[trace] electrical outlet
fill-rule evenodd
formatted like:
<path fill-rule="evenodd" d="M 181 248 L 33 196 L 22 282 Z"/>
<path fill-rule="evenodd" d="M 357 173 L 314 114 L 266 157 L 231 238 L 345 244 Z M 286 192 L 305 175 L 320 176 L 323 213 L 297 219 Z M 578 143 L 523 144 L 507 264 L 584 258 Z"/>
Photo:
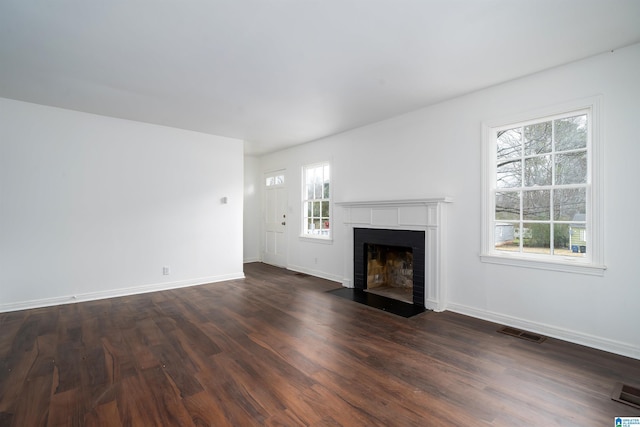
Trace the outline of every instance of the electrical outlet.
<path fill-rule="evenodd" d="M 316 258 L 318 257 L 314 258 L 314 263 L 317 264 L 318 262 L 318 258 Z"/>
<path fill-rule="evenodd" d="M 169 275 L 170 273 L 170 267 L 168 266 L 164 266 L 162 270 L 163 271 L 163 275 Z"/>

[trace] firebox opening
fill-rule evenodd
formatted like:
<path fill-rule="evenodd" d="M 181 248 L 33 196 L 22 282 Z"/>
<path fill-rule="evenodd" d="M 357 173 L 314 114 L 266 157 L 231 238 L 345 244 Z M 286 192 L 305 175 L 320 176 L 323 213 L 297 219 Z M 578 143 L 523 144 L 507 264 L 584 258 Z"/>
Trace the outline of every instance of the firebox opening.
<path fill-rule="evenodd" d="M 393 246 L 377 244 L 366 244 L 366 291 L 387 297 L 411 303 L 413 303 L 413 249 L 409 247 Z"/>
<path fill-rule="evenodd" d="M 425 307 L 425 232 L 412 230 L 363 228 L 354 228 L 354 274 L 353 278 L 354 288 L 372 293 L 385 291 L 384 287 L 376 286 L 380 282 L 386 282 L 387 289 L 404 294 L 404 288 L 408 288 L 408 280 L 411 279 L 412 287 L 412 292 L 406 292 L 411 296 L 399 298 L 398 296 L 381 294 L 380 296 L 390 299 L 394 299 L 421 307 Z M 398 279 L 390 284 L 388 280 L 390 276 Z M 372 284 L 369 281 L 369 275 L 373 276 Z M 369 268 L 370 258 L 373 270 Z M 393 265 L 398 267 L 388 266 Z"/>

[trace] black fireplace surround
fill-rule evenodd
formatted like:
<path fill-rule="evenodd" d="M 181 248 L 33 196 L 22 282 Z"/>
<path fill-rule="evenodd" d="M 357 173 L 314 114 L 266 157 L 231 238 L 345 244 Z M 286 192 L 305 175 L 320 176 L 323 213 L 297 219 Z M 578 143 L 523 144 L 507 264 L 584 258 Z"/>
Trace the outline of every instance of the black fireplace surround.
<path fill-rule="evenodd" d="M 403 247 L 411 247 L 413 254 L 413 304 L 424 308 L 425 294 L 425 232 L 421 231 L 388 229 L 354 228 L 354 288 L 363 290 L 367 288 L 367 244 Z"/>

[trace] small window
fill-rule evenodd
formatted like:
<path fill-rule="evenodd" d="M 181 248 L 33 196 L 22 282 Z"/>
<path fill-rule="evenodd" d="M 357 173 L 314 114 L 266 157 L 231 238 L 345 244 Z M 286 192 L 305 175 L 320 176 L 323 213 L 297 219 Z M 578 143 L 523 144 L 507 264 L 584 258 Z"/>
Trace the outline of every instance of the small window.
<path fill-rule="evenodd" d="M 485 125 L 483 139 L 484 160 L 483 195 L 483 261 L 529 266 L 557 269 L 559 264 L 587 267 L 603 270 L 600 217 L 602 199 L 599 190 L 599 166 L 597 127 L 595 122 L 594 105 L 546 116 L 497 125 Z"/>
<path fill-rule="evenodd" d="M 303 167 L 303 193 L 302 198 L 303 202 L 302 211 L 302 235 L 308 237 L 324 238 L 329 239 L 331 236 L 331 209 L 330 186 L 330 164 L 326 162 Z"/>
<path fill-rule="evenodd" d="M 265 185 L 268 187 L 273 186 L 284 185 L 284 174 L 277 174 L 275 175 L 269 175 L 264 179 L 266 180 Z"/>

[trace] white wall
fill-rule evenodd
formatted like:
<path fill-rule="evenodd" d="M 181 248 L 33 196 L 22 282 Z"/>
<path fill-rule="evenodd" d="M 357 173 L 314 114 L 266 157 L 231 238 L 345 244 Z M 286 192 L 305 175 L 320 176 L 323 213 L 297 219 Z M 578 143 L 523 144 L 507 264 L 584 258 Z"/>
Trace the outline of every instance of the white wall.
<path fill-rule="evenodd" d="M 449 207 L 449 249 L 447 266 L 449 309 L 630 356 L 640 358 L 640 308 L 640 264 L 638 257 L 640 199 L 636 195 L 637 161 L 640 157 L 640 80 L 637 76 L 640 65 L 640 44 L 513 81 L 342 134 L 265 156 L 261 159 L 263 171 L 286 167 L 288 173 L 290 220 L 289 237 L 289 268 L 341 280 L 344 256 L 342 231 L 337 229 L 333 245 L 314 243 L 298 237 L 299 224 L 292 224 L 300 215 L 300 169 L 303 164 L 329 159 L 333 161 L 333 196 L 335 201 L 417 198 L 433 196 L 452 196 L 455 202 Z M 605 255 L 608 268 L 603 277 L 485 264 L 479 260 L 480 234 L 481 123 L 598 94 L 603 94 L 603 112 L 605 180 Z M 340 209 L 334 208 L 334 224 L 340 224 Z"/>
<path fill-rule="evenodd" d="M 260 251 L 260 245 L 261 207 L 261 196 L 262 174 L 259 167 L 260 163 L 258 158 L 254 156 L 245 156 L 244 161 L 244 189 L 243 250 L 243 263 L 254 262 L 261 260 Z"/>
<path fill-rule="evenodd" d="M 0 98 L 0 311 L 69 302 L 90 299 L 203 283 L 242 277 L 243 141 L 176 129 L 94 115 Z M 163 266 L 170 266 L 170 275 L 163 275 Z M 221 204 L 221 197 L 228 197 L 229 204 Z"/>

